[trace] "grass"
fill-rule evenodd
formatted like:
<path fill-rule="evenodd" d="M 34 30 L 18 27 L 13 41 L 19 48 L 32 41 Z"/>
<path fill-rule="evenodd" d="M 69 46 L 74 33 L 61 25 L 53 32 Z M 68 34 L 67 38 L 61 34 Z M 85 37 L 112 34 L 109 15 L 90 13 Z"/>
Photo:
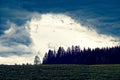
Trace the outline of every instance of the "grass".
<path fill-rule="evenodd" d="M 22 65 L 24 66 L 16 65 L 17 66 L 10 65 L 12 66 L 4 65 L 0 65 L 0 80 L 120 80 L 120 64 L 112 65 L 114 64 L 106 65 L 76 65 L 72 64 L 70 65 L 64 64 L 58 65 L 54 64 L 56 65 L 41 65 L 37 66 L 33 65 Z"/>

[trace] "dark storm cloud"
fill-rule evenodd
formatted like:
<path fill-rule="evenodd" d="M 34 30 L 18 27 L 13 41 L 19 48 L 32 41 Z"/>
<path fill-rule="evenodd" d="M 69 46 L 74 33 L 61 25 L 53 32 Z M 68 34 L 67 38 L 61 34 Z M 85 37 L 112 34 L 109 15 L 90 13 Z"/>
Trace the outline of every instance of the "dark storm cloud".
<path fill-rule="evenodd" d="M 12 51 L 0 52 L 0 56 L 3 57 L 8 57 L 12 55 L 16 55 L 20 56 L 24 54 L 31 54 L 31 52 L 26 52 L 16 50 Z"/>

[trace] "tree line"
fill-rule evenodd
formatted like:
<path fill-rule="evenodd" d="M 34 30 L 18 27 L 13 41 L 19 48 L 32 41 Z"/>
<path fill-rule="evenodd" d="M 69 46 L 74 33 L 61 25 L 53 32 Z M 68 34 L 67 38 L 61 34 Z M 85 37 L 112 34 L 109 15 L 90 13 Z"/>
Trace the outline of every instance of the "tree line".
<path fill-rule="evenodd" d="M 109 48 L 108 47 L 104 48 L 98 48 L 92 49 L 90 48 L 81 50 L 79 46 L 71 46 L 73 47 L 68 47 L 68 48 L 66 51 L 63 47 L 59 47 L 57 51 L 53 50 L 49 50 L 45 55 L 43 59 L 43 64 L 120 64 L 120 46 L 117 46 Z"/>

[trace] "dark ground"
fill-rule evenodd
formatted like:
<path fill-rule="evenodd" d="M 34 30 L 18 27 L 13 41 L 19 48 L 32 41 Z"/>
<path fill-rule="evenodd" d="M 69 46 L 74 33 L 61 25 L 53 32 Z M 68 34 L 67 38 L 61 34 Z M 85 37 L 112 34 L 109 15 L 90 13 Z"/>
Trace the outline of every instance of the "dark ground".
<path fill-rule="evenodd" d="M 0 65 L 0 80 L 120 80 L 120 64 L 101 65 L 76 65 L 72 64 L 70 65 L 64 64 L 60 64 L 62 65 L 37 65 L 39 66 L 31 65 Z"/>

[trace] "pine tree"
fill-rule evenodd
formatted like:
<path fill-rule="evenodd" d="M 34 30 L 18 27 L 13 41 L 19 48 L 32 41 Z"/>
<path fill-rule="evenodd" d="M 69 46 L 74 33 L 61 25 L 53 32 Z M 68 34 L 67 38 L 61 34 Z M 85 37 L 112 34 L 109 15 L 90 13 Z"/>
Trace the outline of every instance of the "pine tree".
<path fill-rule="evenodd" d="M 37 65 L 41 64 L 41 62 L 39 56 L 36 55 L 34 59 L 34 64 Z"/>

